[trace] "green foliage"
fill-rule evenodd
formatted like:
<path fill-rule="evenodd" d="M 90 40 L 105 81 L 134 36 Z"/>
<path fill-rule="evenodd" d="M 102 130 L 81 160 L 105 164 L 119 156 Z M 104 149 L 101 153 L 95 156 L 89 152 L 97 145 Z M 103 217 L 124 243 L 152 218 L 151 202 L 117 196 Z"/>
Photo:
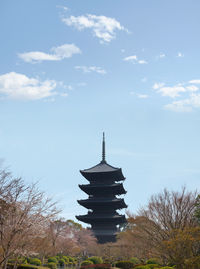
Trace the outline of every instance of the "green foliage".
<path fill-rule="evenodd" d="M 82 266 L 84 266 L 94 264 L 91 260 L 86 260 L 82 262 L 81 265 Z"/>
<path fill-rule="evenodd" d="M 164 266 L 166 267 L 159 267 L 159 269 L 174 269 L 174 267 Z M 156 267 L 155 269 L 157 269 Z"/>
<path fill-rule="evenodd" d="M 133 257 L 129 260 L 135 265 L 139 265 L 141 262 L 138 258 L 134 257 Z"/>
<path fill-rule="evenodd" d="M 47 266 L 51 269 L 57 269 L 57 263 L 53 262 L 48 262 Z"/>
<path fill-rule="evenodd" d="M 72 262 L 73 263 L 75 259 L 74 258 L 70 256 L 65 256 L 68 258 L 69 262 Z"/>
<path fill-rule="evenodd" d="M 135 269 L 155 269 L 160 268 L 159 265 L 155 264 L 149 264 L 145 265 L 140 265 L 133 268 Z"/>
<path fill-rule="evenodd" d="M 134 267 L 134 263 L 130 261 L 118 261 L 117 263 L 116 261 L 116 265 L 115 263 L 116 267 L 123 269 L 130 269 Z"/>
<path fill-rule="evenodd" d="M 17 266 L 17 269 L 45 269 L 45 267 L 39 267 L 35 265 L 25 264 L 21 264 Z M 7 269 L 13 269 L 14 265 L 15 264 L 8 264 L 7 267 Z M 56 269 L 55 267 L 54 269 Z"/>
<path fill-rule="evenodd" d="M 159 260 L 155 258 L 152 258 L 148 260 L 147 259 L 146 264 L 156 264 L 160 265 L 160 261 Z"/>
<path fill-rule="evenodd" d="M 29 263 L 37 266 L 39 266 L 43 263 L 39 260 L 41 259 L 35 258 L 29 258 Z"/>
<path fill-rule="evenodd" d="M 49 257 L 48 259 L 48 263 L 51 263 L 52 262 L 57 264 L 58 262 L 56 258 L 57 257 Z"/>
<path fill-rule="evenodd" d="M 198 195 L 196 199 L 195 209 L 195 213 L 194 214 L 198 221 L 200 222 L 200 195 Z"/>
<path fill-rule="evenodd" d="M 68 263 L 69 262 L 69 258 L 66 256 L 64 256 L 61 258 L 65 260 L 65 263 Z"/>
<path fill-rule="evenodd" d="M 89 260 L 93 262 L 93 264 L 102 264 L 103 262 L 102 258 L 97 256 L 93 256 L 88 259 Z"/>
<path fill-rule="evenodd" d="M 80 231 L 81 230 L 83 229 L 81 224 L 78 223 L 73 221 L 74 220 L 67 220 L 67 224 L 71 227 L 75 229 Z"/>
<path fill-rule="evenodd" d="M 64 266 L 65 262 L 66 261 L 62 258 L 58 260 L 58 262 L 60 266 Z"/>

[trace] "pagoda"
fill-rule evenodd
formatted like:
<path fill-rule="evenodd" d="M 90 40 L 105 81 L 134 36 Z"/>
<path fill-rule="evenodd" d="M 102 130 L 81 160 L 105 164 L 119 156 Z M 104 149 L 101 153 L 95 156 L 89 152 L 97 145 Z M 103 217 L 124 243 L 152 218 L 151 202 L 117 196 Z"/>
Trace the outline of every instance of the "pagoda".
<path fill-rule="evenodd" d="M 120 215 L 117 211 L 127 207 L 123 199 L 117 197 L 118 195 L 127 194 L 121 182 L 125 180 L 121 168 L 117 168 L 110 165 L 106 162 L 105 157 L 105 137 L 103 132 L 102 153 L 102 161 L 94 167 L 84 170 L 80 170 L 80 172 L 89 182 L 89 184 L 79 185 L 79 188 L 83 191 L 89 196 L 88 199 L 78 200 L 78 203 L 82 206 L 88 209 L 88 214 L 76 216 L 78 220 L 91 225 L 91 229 L 93 232 L 99 243 L 116 242 L 116 235 L 120 230 L 120 226 L 126 223 L 125 215 Z"/>

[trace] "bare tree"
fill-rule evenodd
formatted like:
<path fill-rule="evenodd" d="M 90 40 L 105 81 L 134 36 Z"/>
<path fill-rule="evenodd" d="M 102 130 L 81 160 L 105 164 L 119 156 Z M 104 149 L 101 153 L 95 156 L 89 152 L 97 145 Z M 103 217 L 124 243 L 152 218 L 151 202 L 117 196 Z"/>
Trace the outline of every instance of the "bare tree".
<path fill-rule="evenodd" d="M 1 171 L 0 176 L 0 244 L 2 251 L 0 258 L 0 268 L 6 269 L 8 258 L 14 255 L 22 255 L 27 254 L 27 252 L 31 250 L 31 244 L 36 236 L 42 235 L 50 220 L 56 216 L 58 212 L 55 205 L 56 205 L 52 200 L 46 197 L 44 193 L 38 190 L 37 184 L 25 185 L 24 181 L 20 178 L 13 178 L 11 174 L 5 171 Z"/>
<path fill-rule="evenodd" d="M 196 191 L 193 192 L 187 191 L 184 186 L 180 192 L 170 191 L 166 189 L 162 192 L 151 197 L 147 206 L 139 210 L 139 215 L 134 215 L 128 212 L 129 219 L 129 223 L 126 231 L 120 234 L 118 244 L 125 245 L 127 246 L 127 254 L 130 256 L 136 256 L 141 258 L 160 257 L 164 262 L 167 260 L 173 260 L 171 256 L 173 252 L 169 252 L 166 248 L 166 244 L 171 238 L 175 236 L 177 231 L 185 231 L 189 228 L 196 227 L 198 222 L 194 216 L 197 193 Z"/>

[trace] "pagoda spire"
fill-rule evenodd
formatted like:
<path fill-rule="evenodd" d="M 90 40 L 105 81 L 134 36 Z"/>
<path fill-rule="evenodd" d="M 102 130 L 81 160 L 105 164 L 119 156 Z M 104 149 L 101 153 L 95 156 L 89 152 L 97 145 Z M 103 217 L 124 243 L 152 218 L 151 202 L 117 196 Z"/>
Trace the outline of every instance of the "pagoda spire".
<path fill-rule="evenodd" d="M 105 134 L 103 131 L 103 135 L 102 148 L 102 163 L 105 163 L 106 162 L 105 157 Z"/>

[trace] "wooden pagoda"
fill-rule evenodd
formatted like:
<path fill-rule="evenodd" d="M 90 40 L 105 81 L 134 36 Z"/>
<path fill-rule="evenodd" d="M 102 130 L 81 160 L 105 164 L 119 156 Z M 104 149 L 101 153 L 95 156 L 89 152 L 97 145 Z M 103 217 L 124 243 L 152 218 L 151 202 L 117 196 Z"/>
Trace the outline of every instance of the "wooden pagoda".
<path fill-rule="evenodd" d="M 78 220 L 91 225 L 92 230 L 99 243 L 116 242 L 116 235 L 119 230 L 119 227 L 125 223 L 126 223 L 125 215 L 121 215 L 116 211 L 127 207 L 123 199 L 116 197 L 119 195 L 125 194 L 126 192 L 121 182 L 125 180 L 121 168 L 116 168 L 108 164 L 105 159 L 105 139 L 103 133 L 102 154 L 102 161 L 94 167 L 84 170 L 80 170 L 80 172 L 89 182 L 89 184 L 79 185 L 80 189 L 89 195 L 88 199 L 82 200 L 78 200 L 78 203 L 82 206 L 88 209 L 88 214 L 76 216 Z"/>

